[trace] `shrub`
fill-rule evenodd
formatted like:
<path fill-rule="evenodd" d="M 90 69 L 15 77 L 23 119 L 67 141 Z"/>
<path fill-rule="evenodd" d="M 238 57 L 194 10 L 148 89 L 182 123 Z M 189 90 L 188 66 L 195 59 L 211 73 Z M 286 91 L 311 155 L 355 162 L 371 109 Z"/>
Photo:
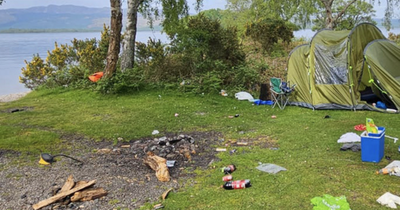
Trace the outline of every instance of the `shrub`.
<path fill-rule="evenodd" d="M 72 45 L 67 44 L 58 46 L 58 43 L 55 43 L 55 47 L 52 51 L 48 51 L 47 57 L 45 61 L 37 55 L 34 56 L 31 62 L 25 61 L 26 67 L 21 69 L 23 74 L 20 78 L 20 82 L 25 84 L 26 88 L 35 89 L 41 86 L 47 87 L 66 86 L 72 85 L 75 83 L 80 84 L 79 80 L 86 80 L 87 76 L 95 72 L 104 70 L 105 62 L 108 46 L 109 28 L 104 26 L 104 30 L 101 36 L 101 40 L 97 41 L 94 37 L 93 39 L 79 40 L 75 39 L 71 41 Z"/>
<path fill-rule="evenodd" d="M 140 68 L 134 67 L 136 68 L 131 69 L 127 69 L 124 71 L 117 70 L 111 78 L 104 78 L 98 81 L 96 86 L 96 90 L 104 94 L 108 94 L 125 93 L 132 92 L 140 90 L 140 88 L 145 86 L 145 83 L 142 76 L 143 74 Z"/>
<path fill-rule="evenodd" d="M 246 26 L 246 30 L 245 35 L 257 42 L 260 43 L 264 52 L 270 53 L 273 51 L 274 47 L 280 40 L 285 43 L 290 43 L 292 38 L 294 37 L 293 32 L 293 26 L 280 19 L 267 19 L 263 20 L 261 19 Z"/>

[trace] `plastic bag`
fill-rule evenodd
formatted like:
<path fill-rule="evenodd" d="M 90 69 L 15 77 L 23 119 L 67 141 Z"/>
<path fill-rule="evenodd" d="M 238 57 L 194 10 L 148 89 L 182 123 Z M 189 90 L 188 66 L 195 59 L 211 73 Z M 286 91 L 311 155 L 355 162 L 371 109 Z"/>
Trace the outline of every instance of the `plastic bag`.
<path fill-rule="evenodd" d="M 366 129 L 368 133 L 378 133 L 378 129 L 376 125 L 375 125 L 373 120 L 370 118 L 366 118 Z"/>

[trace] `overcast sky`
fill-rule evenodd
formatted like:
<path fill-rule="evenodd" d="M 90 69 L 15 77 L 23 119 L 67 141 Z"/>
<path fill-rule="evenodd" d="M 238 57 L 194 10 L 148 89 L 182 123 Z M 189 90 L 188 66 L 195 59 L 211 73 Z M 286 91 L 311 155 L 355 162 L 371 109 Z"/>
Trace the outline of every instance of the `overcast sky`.
<path fill-rule="evenodd" d="M 99 8 L 106 7 L 110 6 L 110 0 L 4 0 L 3 4 L 0 9 L 21 8 L 27 8 L 37 6 L 58 5 L 74 5 Z M 215 8 L 225 9 L 226 0 L 203 0 L 203 5 L 202 10 L 205 10 Z M 376 17 L 382 18 L 384 14 L 384 9 L 386 5 L 385 1 L 382 1 L 382 3 L 379 7 L 375 2 Z M 194 8 L 193 4 L 196 0 L 188 0 L 191 8 L 191 13 L 194 13 L 193 7 Z M 122 0 L 124 6 L 127 0 Z"/>
<path fill-rule="evenodd" d="M 82 6 L 99 8 L 106 7 L 110 7 L 110 0 L 5 0 L 0 8 L 0 9 L 21 8 L 26 8 L 38 6 L 57 5 L 75 5 Z M 202 10 L 206 10 L 210 9 L 215 8 L 225 9 L 226 0 L 203 0 L 203 5 Z M 195 0 L 188 0 L 190 9 L 194 11 L 194 5 Z M 121 0 L 124 8 L 127 0 Z"/>

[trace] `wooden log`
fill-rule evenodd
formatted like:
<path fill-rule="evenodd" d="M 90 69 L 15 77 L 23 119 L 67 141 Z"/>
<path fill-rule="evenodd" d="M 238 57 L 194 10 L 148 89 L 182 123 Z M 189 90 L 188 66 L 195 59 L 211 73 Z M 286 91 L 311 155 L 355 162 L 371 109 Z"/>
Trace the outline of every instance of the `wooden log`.
<path fill-rule="evenodd" d="M 36 210 L 49 205 L 63 198 L 76 192 L 91 186 L 95 184 L 96 182 L 96 180 L 92 180 L 86 184 L 69 190 L 58 194 L 47 199 L 41 201 L 37 203 L 32 206 L 34 210 Z"/>
<path fill-rule="evenodd" d="M 69 190 L 73 188 L 75 184 L 74 180 L 72 175 L 70 175 L 67 179 L 67 180 L 64 184 L 60 191 L 57 193 L 61 193 Z"/>
<path fill-rule="evenodd" d="M 170 181 L 170 176 L 169 171 L 166 165 L 166 159 L 163 158 L 155 155 L 152 153 L 148 153 L 144 160 L 143 160 L 145 164 L 146 164 L 151 168 L 156 171 L 156 177 L 157 177 L 159 181 L 165 182 Z"/>
<path fill-rule="evenodd" d="M 84 185 L 88 183 L 87 181 L 78 181 L 75 183 L 75 187 L 79 187 Z"/>
<path fill-rule="evenodd" d="M 71 198 L 72 203 L 73 202 L 80 201 L 88 201 L 96 199 L 107 195 L 107 192 L 102 188 L 89 188 L 82 191 L 76 192 L 75 193 Z"/>

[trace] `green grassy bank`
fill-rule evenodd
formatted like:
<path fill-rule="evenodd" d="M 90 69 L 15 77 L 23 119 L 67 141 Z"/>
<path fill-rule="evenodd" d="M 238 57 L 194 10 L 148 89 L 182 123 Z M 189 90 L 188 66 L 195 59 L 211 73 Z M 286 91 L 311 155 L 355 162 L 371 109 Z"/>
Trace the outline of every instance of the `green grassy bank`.
<path fill-rule="evenodd" d="M 277 150 L 254 145 L 234 148 L 238 150 L 231 155 L 227 152 L 219 154 L 220 162 L 216 162 L 207 170 L 197 170 L 196 184 L 172 193 L 163 203 L 166 209 L 313 209 L 310 200 L 314 197 L 326 194 L 346 197 L 352 209 L 387 209 L 375 201 L 387 191 L 400 196 L 400 186 L 399 177 L 386 175 L 376 175 L 375 171 L 387 165 L 389 161 L 383 158 L 380 163 L 361 162 L 361 152 L 341 151 L 337 140 L 343 134 L 349 132 L 361 133 L 354 130 L 354 126 L 365 122 L 366 117 L 372 118 L 378 126 L 386 127 L 386 135 L 400 137 L 400 115 L 368 111 L 324 110 L 313 110 L 289 106 L 282 110 L 268 106 L 256 106 L 247 101 L 238 101 L 232 97 L 225 97 L 218 95 L 188 95 L 176 92 L 158 91 L 145 91 L 130 95 L 106 96 L 87 91 L 68 91 L 60 89 L 51 91 L 47 90 L 32 92 L 21 100 L 0 104 L 0 149 L 18 151 L 28 155 L 37 156 L 38 150 L 53 150 L 59 148 L 59 132 L 79 134 L 97 140 L 105 139 L 116 142 L 119 137 L 128 140 L 151 136 L 152 131 L 183 133 L 193 131 L 215 131 L 223 133 L 225 140 L 258 139 L 262 141 L 271 141 Z M 234 163 L 238 169 L 232 174 L 235 179 L 251 179 L 252 187 L 246 189 L 229 191 L 220 188 L 223 175 L 219 168 Z M 288 170 L 273 175 L 255 169 L 259 162 L 277 164 Z M 392 160 L 400 159 L 400 154 L 397 149 L 400 143 L 387 138 L 385 142 L 385 156 L 390 156 Z M 27 107 L 25 111 L 9 113 L 9 109 Z M 277 119 L 272 119 L 270 115 L 276 115 Z M 240 117 L 228 118 L 236 114 Z M 31 158 L 26 161 L 36 161 Z M 231 96 L 235 93 L 227 93 Z"/>

